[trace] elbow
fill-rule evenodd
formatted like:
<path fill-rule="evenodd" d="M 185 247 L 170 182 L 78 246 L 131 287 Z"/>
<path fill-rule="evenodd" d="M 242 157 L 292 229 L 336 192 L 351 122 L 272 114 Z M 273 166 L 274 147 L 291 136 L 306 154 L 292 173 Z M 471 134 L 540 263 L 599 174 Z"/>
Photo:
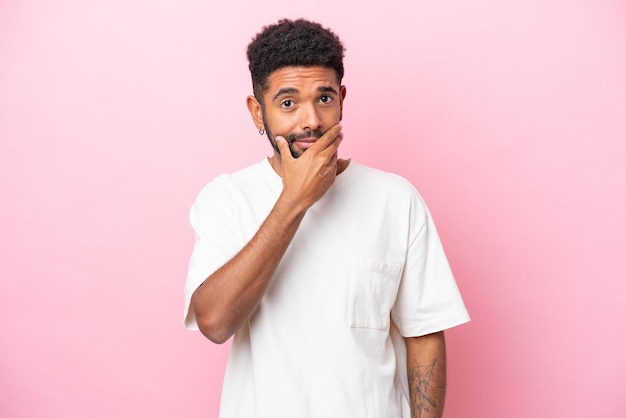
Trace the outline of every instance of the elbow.
<path fill-rule="evenodd" d="M 222 344 L 229 340 L 236 330 L 234 324 L 231 310 L 223 306 L 216 306 L 220 304 L 208 302 L 198 295 L 196 290 L 191 298 L 191 304 L 190 308 L 193 312 L 196 322 L 201 333 L 212 342 L 216 344 Z"/>
<path fill-rule="evenodd" d="M 190 309 L 192 309 L 195 320 L 201 333 L 212 342 L 216 344 L 222 344 L 227 341 L 234 333 L 230 326 L 226 318 L 221 317 L 214 310 L 201 309 L 196 302 L 194 296 L 192 299 Z"/>
<path fill-rule="evenodd" d="M 220 324 L 213 321 L 209 318 L 196 316 L 196 320 L 199 328 L 202 334 L 208 339 L 212 342 L 216 344 L 222 344 L 229 340 L 233 333 L 225 326 Z"/>

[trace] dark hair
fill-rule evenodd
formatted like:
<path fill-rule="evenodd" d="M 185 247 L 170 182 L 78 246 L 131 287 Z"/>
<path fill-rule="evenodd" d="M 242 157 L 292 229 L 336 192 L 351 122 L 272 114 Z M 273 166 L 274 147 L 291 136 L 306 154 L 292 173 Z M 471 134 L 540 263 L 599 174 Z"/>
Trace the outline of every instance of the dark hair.
<path fill-rule="evenodd" d="M 252 80 L 254 95 L 262 105 L 262 95 L 268 87 L 267 80 L 271 73 L 283 67 L 292 66 L 321 66 L 334 69 L 336 72 L 337 80 L 340 84 L 344 74 L 343 59 L 345 49 L 340 40 L 333 32 L 317 23 L 302 19 L 293 20 L 283 19 L 274 24 L 265 27 L 256 36 L 248 46 L 247 53 Z"/>

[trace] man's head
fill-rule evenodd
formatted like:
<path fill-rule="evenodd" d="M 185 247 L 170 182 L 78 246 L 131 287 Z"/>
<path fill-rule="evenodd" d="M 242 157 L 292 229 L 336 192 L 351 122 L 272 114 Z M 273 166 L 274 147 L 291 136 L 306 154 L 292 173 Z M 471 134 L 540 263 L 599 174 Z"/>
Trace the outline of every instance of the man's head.
<path fill-rule="evenodd" d="M 343 60 L 344 48 L 338 37 L 330 30 L 323 28 L 320 24 L 302 19 L 294 20 L 284 19 L 275 24 L 267 26 L 256 36 L 248 46 L 247 54 L 252 81 L 254 94 L 258 101 L 263 105 L 263 94 L 267 88 L 268 76 L 280 68 L 292 66 L 297 67 L 321 66 L 335 70 L 338 85 L 340 84 L 344 74 Z"/>
<path fill-rule="evenodd" d="M 252 79 L 254 96 L 249 96 L 247 103 L 255 124 L 261 133 L 265 130 L 278 158 L 280 153 L 275 140 L 276 136 L 282 136 L 287 139 L 293 156 L 298 157 L 321 135 L 341 120 L 342 112 L 342 105 L 346 90 L 341 84 L 344 72 L 343 65 L 343 54 L 344 48 L 337 36 L 329 30 L 316 23 L 301 19 L 293 21 L 285 19 L 266 27 L 252 40 L 247 51 Z"/>

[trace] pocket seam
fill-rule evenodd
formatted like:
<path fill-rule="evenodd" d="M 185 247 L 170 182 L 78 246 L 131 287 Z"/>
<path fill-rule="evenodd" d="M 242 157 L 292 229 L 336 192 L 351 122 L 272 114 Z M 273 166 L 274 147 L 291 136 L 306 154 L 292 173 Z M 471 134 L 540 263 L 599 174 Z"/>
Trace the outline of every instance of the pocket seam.
<path fill-rule="evenodd" d="M 348 319 L 350 327 L 383 330 L 389 329 L 390 323 L 390 312 L 393 305 L 399 284 L 402 265 L 361 257 L 357 257 L 354 261 L 351 273 L 348 295 Z M 363 282 L 358 283 L 360 276 Z"/>

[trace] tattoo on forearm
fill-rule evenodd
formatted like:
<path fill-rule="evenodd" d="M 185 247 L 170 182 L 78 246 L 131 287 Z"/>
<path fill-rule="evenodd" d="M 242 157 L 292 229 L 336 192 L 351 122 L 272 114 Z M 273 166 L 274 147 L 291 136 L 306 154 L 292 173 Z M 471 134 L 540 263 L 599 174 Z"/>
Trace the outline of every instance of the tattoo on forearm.
<path fill-rule="evenodd" d="M 416 366 L 409 369 L 408 374 L 408 380 L 410 393 L 413 403 L 412 418 L 420 418 L 429 412 L 431 408 L 437 408 L 437 404 L 428 393 L 430 383 L 437 360 L 433 359 L 430 365 L 422 366 Z"/>

